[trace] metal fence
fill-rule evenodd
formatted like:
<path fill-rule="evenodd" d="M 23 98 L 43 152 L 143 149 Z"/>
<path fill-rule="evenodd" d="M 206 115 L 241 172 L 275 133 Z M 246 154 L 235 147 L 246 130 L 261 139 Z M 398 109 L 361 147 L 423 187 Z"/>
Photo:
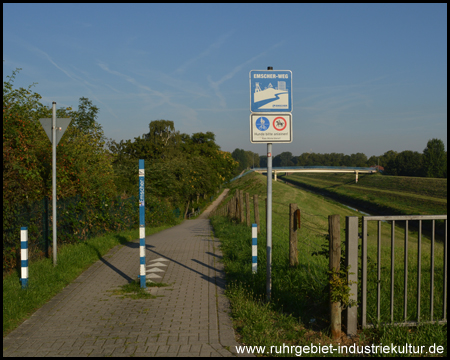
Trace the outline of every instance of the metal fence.
<path fill-rule="evenodd" d="M 57 200 L 57 209 L 58 243 L 70 243 L 82 241 L 109 231 L 118 231 L 132 228 L 136 225 L 138 200 L 133 196 L 126 199 L 116 198 L 112 200 L 91 203 L 80 196 Z M 18 236 L 20 228 L 24 226 L 28 227 L 30 243 L 29 245 L 30 259 L 46 255 L 51 244 L 52 224 L 52 202 L 46 198 L 32 203 L 16 204 L 9 206 L 4 204 L 3 221 L 3 272 L 8 271 L 15 266 L 18 260 Z"/>
<path fill-rule="evenodd" d="M 381 221 L 391 221 L 390 252 L 390 319 L 387 323 L 406 326 L 415 325 L 426 322 L 435 322 L 434 313 L 436 307 L 434 303 L 435 294 L 435 267 L 442 264 L 436 264 L 435 244 L 436 240 L 435 220 L 444 220 L 443 258 L 442 271 L 442 315 L 438 322 L 446 324 L 447 290 L 447 215 L 408 215 L 404 216 L 362 216 L 361 249 L 361 276 L 358 280 L 358 271 L 353 270 L 358 268 L 358 217 L 346 217 L 346 264 L 351 266 L 350 270 L 354 272 L 347 277 L 352 283 L 349 288 L 353 299 L 357 302 L 358 286 L 361 290 L 360 303 L 360 323 L 362 328 L 374 327 L 372 323 L 367 323 L 368 295 L 368 222 L 377 221 L 377 248 L 376 265 L 372 263 L 376 287 L 377 300 L 376 309 L 376 321 L 381 322 L 381 293 L 382 273 L 381 251 L 382 247 L 381 234 Z M 417 317 L 415 321 L 408 320 L 412 315 L 407 313 L 408 305 L 408 262 L 409 243 L 408 238 L 410 221 L 418 221 L 417 256 L 417 281 L 416 285 L 417 298 L 413 300 L 416 304 Z M 423 256 L 422 249 L 422 221 L 431 221 L 430 265 L 429 270 L 430 281 L 429 286 L 429 321 L 423 321 L 421 315 L 422 275 L 422 260 Z M 404 239 L 403 276 L 403 284 L 396 283 L 395 270 L 395 231 L 396 221 L 404 221 L 405 231 Z M 403 321 L 394 322 L 394 300 L 395 288 L 402 288 L 403 297 Z M 355 334 L 357 326 L 357 306 L 347 308 L 345 319 L 348 334 Z"/>

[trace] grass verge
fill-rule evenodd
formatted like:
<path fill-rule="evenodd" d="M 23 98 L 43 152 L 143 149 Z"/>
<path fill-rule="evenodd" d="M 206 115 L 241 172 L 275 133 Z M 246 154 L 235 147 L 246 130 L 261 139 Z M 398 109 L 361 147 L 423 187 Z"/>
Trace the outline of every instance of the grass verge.
<path fill-rule="evenodd" d="M 295 185 L 316 191 L 341 201 L 353 204 L 362 209 L 380 214 L 415 215 L 434 215 L 447 213 L 447 179 L 414 178 L 387 176 L 382 176 L 378 174 L 359 174 L 359 183 L 355 184 L 355 174 L 304 174 L 294 174 L 287 176 L 280 176 L 280 178 Z"/>
<path fill-rule="evenodd" d="M 140 281 L 139 279 L 135 279 L 130 283 L 123 285 L 118 289 L 108 290 L 113 295 L 118 295 L 122 298 L 141 299 L 153 299 L 157 297 L 157 296 L 151 294 L 145 289 L 141 288 Z M 146 281 L 147 288 L 154 287 L 166 287 L 171 285 L 162 283 L 155 283 L 150 281 Z"/>
<path fill-rule="evenodd" d="M 27 290 L 21 288 L 19 272 L 15 272 L 4 277 L 3 282 L 3 336 L 5 336 L 27 319 L 38 309 L 62 290 L 90 266 L 102 257 L 115 246 L 120 246 L 139 237 L 139 229 L 135 229 L 93 238 L 78 244 L 65 245 L 58 248 L 58 262 L 55 268 L 51 258 L 45 258 L 29 264 L 29 282 Z M 146 227 L 146 237 L 173 226 L 172 224 L 153 228 Z"/>
<path fill-rule="evenodd" d="M 237 188 L 259 196 L 261 232 L 258 236 L 258 273 L 251 274 L 251 228 L 222 216 L 212 216 L 211 220 L 216 238 L 220 239 L 227 280 L 226 293 L 230 300 L 234 325 L 242 344 L 254 346 L 292 346 L 316 344 L 327 345 L 375 345 L 386 344 L 403 345 L 407 343 L 423 346 L 441 345 L 445 347 L 444 356 L 447 351 L 447 326 L 431 324 L 412 328 L 383 326 L 358 332 L 357 336 L 351 339 L 344 336 L 338 341 L 333 341 L 329 335 L 329 325 L 327 277 L 328 262 L 324 256 L 311 256 L 327 244 L 327 215 L 341 214 L 341 234 L 345 234 L 345 216 L 356 216 L 360 214 L 333 201 L 281 183 L 273 183 L 272 270 L 272 300 L 266 303 L 266 232 L 264 199 L 266 191 L 266 178 L 257 174 L 250 174 L 230 184 L 230 193 L 221 206 L 225 205 Z M 403 311 L 403 282 L 404 229 L 396 226 L 395 231 L 395 277 L 396 297 L 394 321 L 402 321 Z M 288 221 L 289 203 L 297 203 L 301 211 L 301 228 L 298 235 L 299 267 L 289 268 Z M 429 300 L 426 289 L 426 272 L 429 261 L 426 255 L 430 250 L 430 240 L 422 236 L 422 317 L 426 319 Z M 443 272 L 439 265 L 443 257 L 443 243 L 435 243 L 436 260 L 435 319 L 442 314 L 442 301 L 436 304 L 442 297 L 442 279 L 437 280 L 437 274 Z M 389 254 L 390 224 L 382 223 L 382 272 L 386 270 L 385 261 L 389 259 Z M 372 322 L 376 316 L 376 278 L 369 276 L 370 284 L 368 318 Z M 370 224 L 368 238 L 369 242 L 368 255 L 375 261 L 370 264 L 376 265 L 377 233 L 375 225 Z M 417 259 L 417 234 L 410 230 L 409 237 L 408 259 Z M 410 281 L 408 287 L 408 313 L 410 317 L 414 316 L 415 280 Z M 382 295 L 382 313 L 389 318 L 385 311 L 390 305 Z M 382 283 L 382 291 L 389 298 L 389 284 Z M 390 279 L 388 271 L 381 279 Z M 272 354 L 272 356 L 289 356 L 289 354 Z M 413 271 L 413 264 L 409 263 L 409 271 Z M 409 279 L 416 279 L 412 272 Z M 332 356 L 343 356 L 336 353 Z"/>

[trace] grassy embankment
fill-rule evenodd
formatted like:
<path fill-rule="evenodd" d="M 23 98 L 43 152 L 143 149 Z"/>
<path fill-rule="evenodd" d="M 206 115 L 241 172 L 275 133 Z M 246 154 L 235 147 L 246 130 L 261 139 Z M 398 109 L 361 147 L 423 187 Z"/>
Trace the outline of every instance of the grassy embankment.
<path fill-rule="evenodd" d="M 273 281 L 272 300 L 269 304 L 265 303 L 266 256 L 265 243 L 266 239 L 264 199 L 266 195 L 266 178 L 257 174 L 250 174 L 230 184 L 230 192 L 225 204 L 238 188 L 260 197 L 261 233 L 258 237 L 258 272 L 254 276 L 251 272 L 251 229 L 243 224 L 237 224 L 222 216 L 213 216 L 212 221 L 216 237 L 221 239 L 228 285 L 227 294 L 230 299 L 235 328 L 239 334 L 241 342 L 247 345 L 291 345 L 328 344 L 333 343 L 328 334 L 328 324 L 327 259 L 322 256 L 312 256 L 312 252 L 321 250 L 321 245 L 327 244 L 328 215 L 341 214 L 341 241 L 345 235 L 345 216 L 356 216 L 360 214 L 333 201 L 279 182 L 273 182 L 273 250 L 272 275 Z M 368 344 L 393 343 L 399 345 L 406 343 L 422 345 L 442 344 L 446 347 L 447 337 L 446 326 L 424 325 L 413 329 L 383 327 L 362 332 L 354 339 L 340 339 L 341 345 L 347 343 Z M 395 228 L 395 243 L 395 321 L 403 321 L 403 279 L 404 229 Z M 389 321 L 390 271 L 390 224 L 382 223 L 382 321 Z M 417 232 L 409 231 L 408 276 L 408 320 L 415 320 L 417 288 L 416 280 L 417 266 Z M 288 203 L 297 203 L 302 213 L 298 239 L 299 265 L 296 269 L 289 269 L 288 238 Z M 373 265 L 369 266 L 368 321 L 376 320 L 376 280 L 373 268 L 376 264 L 376 243 L 377 235 L 374 224 L 369 223 L 369 246 L 368 253 Z M 421 313 L 424 320 L 430 317 L 429 293 L 430 240 L 424 237 L 422 241 L 422 280 Z M 441 243 L 436 243 L 434 319 L 442 318 L 443 258 L 443 247 Z"/>
<path fill-rule="evenodd" d="M 355 174 L 337 173 L 318 174 L 314 173 L 297 173 L 287 176 L 280 176 L 280 178 L 293 184 L 322 193 L 345 203 L 352 204 L 361 209 L 380 214 L 396 215 L 428 215 L 447 214 L 447 179 L 422 178 L 391 176 L 383 176 L 379 174 L 360 174 L 358 183 L 355 182 Z"/>

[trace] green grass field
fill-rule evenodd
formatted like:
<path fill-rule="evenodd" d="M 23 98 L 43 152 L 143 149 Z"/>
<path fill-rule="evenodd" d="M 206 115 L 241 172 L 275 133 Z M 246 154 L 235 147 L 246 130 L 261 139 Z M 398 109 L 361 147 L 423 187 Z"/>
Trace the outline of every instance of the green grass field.
<path fill-rule="evenodd" d="M 331 182 L 337 185 L 347 185 L 391 191 L 400 192 L 410 194 L 424 195 L 429 197 L 443 199 L 447 199 L 447 179 L 435 178 L 413 177 L 394 176 L 375 174 L 359 174 L 359 180 L 357 184 L 355 182 L 355 174 L 339 173 L 327 173 L 323 174 L 313 173 L 296 173 L 289 176 L 313 179 Z"/>
<path fill-rule="evenodd" d="M 335 173 L 322 174 L 312 173 L 296 173 L 288 176 L 280 176 L 281 179 L 302 187 L 321 192 L 338 200 L 352 204 L 370 213 L 408 215 L 427 215 L 447 214 L 447 179 L 420 178 L 389 176 L 384 176 L 377 174 L 360 174 L 358 183 L 355 182 L 355 174 Z"/>
<path fill-rule="evenodd" d="M 243 343 L 250 345 L 304 345 L 312 342 L 324 344 L 333 343 L 328 334 L 329 327 L 327 276 L 328 260 L 323 256 L 312 256 L 313 252 L 321 250 L 322 245 L 327 245 L 328 215 L 340 214 L 341 242 L 345 236 L 345 216 L 357 216 L 361 214 L 334 201 L 280 182 L 273 182 L 273 204 L 272 301 L 265 303 L 266 285 L 266 249 L 265 215 L 266 177 L 256 174 L 250 174 L 230 184 L 230 192 L 222 207 L 231 197 L 237 188 L 249 193 L 259 195 L 260 201 L 261 232 L 258 238 L 258 274 L 251 274 L 251 228 L 218 215 L 212 217 L 215 234 L 221 241 L 228 284 L 227 293 L 230 299 L 235 327 Z M 382 327 L 361 332 L 353 341 L 359 344 L 397 343 L 406 342 L 424 345 L 435 342 L 446 346 L 446 326 L 423 325 L 412 329 Z M 395 227 L 395 306 L 394 321 L 403 321 L 403 280 L 404 228 Z M 390 224 L 382 222 L 382 255 L 381 259 L 382 273 L 382 321 L 389 321 L 390 259 Z M 408 301 L 408 320 L 416 320 L 416 290 L 417 232 L 410 230 L 408 257 L 409 270 Z M 376 224 L 370 223 L 368 233 L 368 253 L 371 260 L 369 276 L 368 322 L 376 321 L 376 279 L 373 271 L 376 266 Z M 288 219 L 289 203 L 296 203 L 301 210 L 301 228 L 298 235 L 299 265 L 296 269 L 289 268 L 289 223 Z M 421 309 L 422 319 L 429 317 L 429 264 L 430 240 L 424 235 L 422 241 L 422 286 Z M 443 248 L 442 243 L 436 242 L 434 320 L 442 316 L 442 297 L 443 281 L 442 274 Z M 343 338 L 341 344 L 351 341 Z M 222 214 L 219 206 L 217 214 Z"/>

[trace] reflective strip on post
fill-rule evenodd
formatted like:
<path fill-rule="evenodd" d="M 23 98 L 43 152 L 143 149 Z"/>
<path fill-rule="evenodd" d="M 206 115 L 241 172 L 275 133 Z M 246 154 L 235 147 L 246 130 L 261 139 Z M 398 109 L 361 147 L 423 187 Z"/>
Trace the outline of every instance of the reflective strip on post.
<path fill-rule="evenodd" d="M 27 288 L 28 282 L 29 273 L 28 270 L 28 232 L 27 227 L 21 227 L 20 235 L 21 239 L 21 277 L 22 289 Z"/>
<path fill-rule="evenodd" d="M 257 271 L 257 224 L 252 224 L 252 273 L 256 273 Z"/>

